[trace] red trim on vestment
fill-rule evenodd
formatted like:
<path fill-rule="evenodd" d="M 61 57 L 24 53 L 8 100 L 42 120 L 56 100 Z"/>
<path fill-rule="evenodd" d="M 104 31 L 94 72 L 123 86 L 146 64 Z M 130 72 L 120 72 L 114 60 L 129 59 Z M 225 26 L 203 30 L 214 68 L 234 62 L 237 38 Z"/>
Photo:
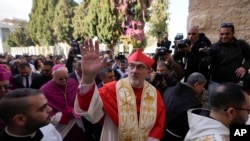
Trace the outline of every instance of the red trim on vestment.
<path fill-rule="evenodd" d="M 90 90 L 83 95 L 80 95 L 79 88 L 77 91 L 77 96 L 80 109 L 82 109 L 84 111 L 88 111 L 89 106 L 95 89 L 95 84 L 93 84 Z"/>

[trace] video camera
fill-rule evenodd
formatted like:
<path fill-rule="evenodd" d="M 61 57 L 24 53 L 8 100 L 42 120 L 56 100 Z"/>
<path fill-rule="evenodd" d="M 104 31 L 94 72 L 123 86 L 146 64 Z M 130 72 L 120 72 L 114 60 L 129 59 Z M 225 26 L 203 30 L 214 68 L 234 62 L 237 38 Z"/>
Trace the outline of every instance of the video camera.
<path fill-rule="evenodd" d="M 180 40 L 178 43 L 177 47 L 180 48 L 184 48 L 191 45 L 191 41 L 188 39 L 183 39 L 185 40 Z"/>
<path fill-rule="evenodd" d="M 76 39 L 71 41 L 71 46 L 73 49 L 73 53 L 74 55 L 78 55 L 81 54 L 80 51 L 80 46 L 78 42 L 79 40 L 80 42 L 80 38 L 78 38 Z"/>

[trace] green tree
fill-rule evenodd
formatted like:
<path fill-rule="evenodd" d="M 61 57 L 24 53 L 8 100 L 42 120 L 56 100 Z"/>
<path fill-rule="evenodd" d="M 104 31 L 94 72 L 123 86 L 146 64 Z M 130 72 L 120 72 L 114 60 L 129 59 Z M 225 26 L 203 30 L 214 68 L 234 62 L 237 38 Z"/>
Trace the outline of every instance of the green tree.
<path fill-rule="evenodd" d="M 53 34 L 57 42 L 69 42 L 73 37 L 73 30 L 72 19 L 74 15 L 73 8 L 73 7 L 78 5 L 77 3 L 72 0 L 59 0 L 58 4 L 56 5 L 54 18 L 53 25 L 54 32 Z"/>
<path fill-rule="evenodd" d="M 158 34 L 157 34 L 159 31 L 164 32 L 168 32 L 168 24 L 166 22 L 168 19 L 169 13 L 167 12 L 168 8 L 168 0 L 154 0 L 152 4 L 151 5 L 150 20 L 149 18 L 148 25 L 149 29 L 147 33 L 149 35 L 156 37 L 158 37 Z M 163 35 L 162 33 L 161 36 Z"/>
<path fill-rule="evenodd" d="M 84 24 L 86 24 L 86 17 L 88 12 L 88 8 L 89 2 L 88 0 L 83 0 L 85 1 L 82 1 L 80 5 L 76 7 L 75 8 L 74 12 L 75 14 L 72 21 L 73 21 L 73 25 L 74 29 L 73 36 L 75 38 L 82 38 L 80 39 L 84 40 L 84 38 L 88 36 L 87 32 L 84 30 L 87 30 L 83 28 L 85 28 Z"/>
<path fill-rule="evenodd" d="M 89 1 L 83 1 L 80 5 L 76 10 L 74 20 L 74 30 L 75 28 L 74 34 L 75 38 L 76 36 L 84 38 L 89 37 L 93 38 L 93 37 L 97 36 L 99 41 L 102 42 L 111 44 L 116 42 L 118 40 L 120 33 L 120 28 L 118 20 L 117 11 L 116 13 L 115 7 L 111 7 L 110 2 L 109 0 L 93 0 Z"/>
<path fill-rule="evenodd" d="M 33 43 L 26 28 L 24 27 L 18 27 L 20 28 L 16 28 L 15 31 L 14 31 L 8 35 L 7 40 L 7 44 L 11 47 L 29 46 L 33 45 Z"/>
<path fill-rule="evenodd" d="M 29 33 L 27 29 L 27 21 L 18 19 L 5 19 L 8 20 L 13 23 L 15 27 L 14 31 L 11 32 L 8 36 L 6 40 L 6 43 L 11 47 L 28 46 L 34 45 L 34 44 L 31 39 Z"/>
<path fill-rule="evenodd" d="M 119 30 L 120 28 L 119 23 L 117 19 L 118 19 L 114 10 L 115 9 L 111 9 L 109 0 L 101 0 L 97 6 L 100 7 L 96 9 L 97 19 L 96 31 L 98 39 L 102 42 L 108 43 L 112 45 L 116 43 L 120 35 L 119 34 Z"/>
<path fill-rule="evenodd" d="M 83 17 L 85 18 L 80 20 L 84 20 L 84 21 L 81 26 L 82 26 L 83 34 L 87 36 L 88 37 L 93 37 L 97 35 L 96 27 L 98 23 L 98 22 L 97 18 L 98 14 L 96 10 L 101 7 L 98 7 L 98 4 L 100 0 L 93 0 L 89 1 L 86 11 L 87 12 L 85 17 Z M 82 4 L 84 4 L 83 2 Z M 85 14 L 84 12 L 83 14 Z"/>
<path fill-rule="evenodd" d="M 53 30 L 52 26 L 51 26 L 53 22 L 54 16 L 55 7 L 58 2 L 58 0 L 33 0 L 32 8 L 30 16 L 30 20 L 28 26 L 31 37 L 34 42 L 39 45 L 44 45 L 48 46 L 49 45 L 53 45 L 54 43 Z"/>

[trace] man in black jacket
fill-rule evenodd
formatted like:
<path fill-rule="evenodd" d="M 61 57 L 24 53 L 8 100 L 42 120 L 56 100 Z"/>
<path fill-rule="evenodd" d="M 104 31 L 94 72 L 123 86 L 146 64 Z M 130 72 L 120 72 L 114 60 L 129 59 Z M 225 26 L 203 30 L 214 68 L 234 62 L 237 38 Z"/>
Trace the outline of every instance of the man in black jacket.
<path fill-rule="evenodd" d="M 41 71 L 41 75 L 35 78 L 34 79 L 32 85 L 31 83 L 31 88 L 38 89 L 40 89 L 41 86 L 46 83 L 52 79 L 52 69 L 53 65 L 54 65 L 52 61 L 46 61 L 44 64 L 44 65 Z"/>
<path fill-rule="evenodd" d="M 203 107 L 199 99 L 204 89 L 204 87 L 207 81 L 203 75 L 197 72 L 191 74 L 188 78 L 186 83 L 179 82 L 173 87 L 168 87 L 165 91 L 163 95 L 164 104 L 166 109 L 166 120 L 164 134 L 162 141 L 170 140 L 171 141 L 183 141 L 185 136 L 188 131 L 189 127 L 188 125 L 187 110 L 193 108 L 199 108 Z"/>
<path fill-rule="evenodd" d="M 209 48 L 211 45 L 211 44 L 210 40 L 206 37 L 204 33 L 200 33 L 199 31 L 199 27 L 197 26 L 193 26 L 189 28 L 187 32 L 187 39 L 190 41 L 191 45 L 188 45 L 188 43 L 185 47 L 179 48 L 181 47 L 177 46 L 177 50 L 174 55 L 174 59 L 178 62 L 182 61 L 184 72 L 185 72 L 184 81 L 186 81 L 189 75 L 194 72 L 199 72 L 205 76 L 207 80 L 209 78 L 208 71 L 208 66 L 206 62 L 204 62 L 203 58 L 207 56 L 206 55 L 203 51 L 205 48 Z"/>
<path fill-rule="evenodd" d="M 158 39 L 157 46 L 157 47 L 161 47 L 166 49 L 169 50 L 170 49 L 171 41 L 168 40 L 168 33 L 165 33 L 164 36 L 163 40 Z M 160 35 L 160 32 L 159 33 Z"/>
<path fill-rule="evenodd" d="M 220 27 L 219 33 L 220 35 L 220 40 L 211 46 L 211 69 L 212 71 L 211 76 L 211 80 L 217 83 L 227 82 L 231 82 L 238 83 L 241 79 L 245 77 L 248 72 L 248 70 L 250 67 L 250 48 L 249 44 L 245 41 L 236 39 L 234 36 L 235 31 L 233 23 L 222 23 Z"/>

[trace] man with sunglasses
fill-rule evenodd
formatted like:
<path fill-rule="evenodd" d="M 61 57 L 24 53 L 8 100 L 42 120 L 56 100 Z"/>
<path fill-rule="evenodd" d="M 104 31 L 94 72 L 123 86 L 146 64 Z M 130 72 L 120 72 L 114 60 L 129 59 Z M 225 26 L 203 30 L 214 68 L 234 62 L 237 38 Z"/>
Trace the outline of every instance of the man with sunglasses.
<path fill-rule="evenodd" d="M 190 128 L 185 138 L 185 141 L 195 140 L 196 141 L 202 141 L 206 140 L 213 141 L 217 140 L 229 141 L 230 133 L 229 129 L 231 125 L 245 125 L 247 120 L 248 120 L 248 116 L 250 112 L 250 107 L 249 94 L 240 86 L 234 83 L 228 82 L 230 83 L 225 83 L 221 84 L 217 87 L 215 89 L 210 95 L 209 102 L 210 102 L 211 110 L 199 109 L 192 109 L 188 110 L 188 120 Z"/>
<path fill-rule="evenodd" d="M 211 48 L 210 54 L 211 60 L 211 81 L 209 87 L 210 93 L 213 88 L 220 83 L 225 82 L 230 82 L 237 83 L 245 77 L 250 67 L 250 47 L 248 43 L 246 41 L 238 39 L 234 36 L 235 30 L 233 23 L 222 23 L 219 30 L 219 37 L 220 37 L 219 41 L 212 45 Z"/>
<path fill-rule="evenodd" d="M 99 46 L 97 40 L 94 45 L 91 39 L 85 41 L 85 45 L 80 47 L 82 58 L 82 80 L 79 86 L 75 102 L 75 109 L 78 113 L 86 118 L 93 123 L 100 122 L 104 124 L 100 141 L 115 141 L 136 140 L 159 141 L 163 134 L 165 118 L 165 110 L 162 98 L 158 90 L 145 80 L 149 73 L 154 60 L 142 53 L 141 48 L 131 54 L 128 58 L 128 77 L 106 84 L 98 90 L 95 82 L 95 78 L 101 68 L 105 67 L 106 58 L 100 59 Z"/>

